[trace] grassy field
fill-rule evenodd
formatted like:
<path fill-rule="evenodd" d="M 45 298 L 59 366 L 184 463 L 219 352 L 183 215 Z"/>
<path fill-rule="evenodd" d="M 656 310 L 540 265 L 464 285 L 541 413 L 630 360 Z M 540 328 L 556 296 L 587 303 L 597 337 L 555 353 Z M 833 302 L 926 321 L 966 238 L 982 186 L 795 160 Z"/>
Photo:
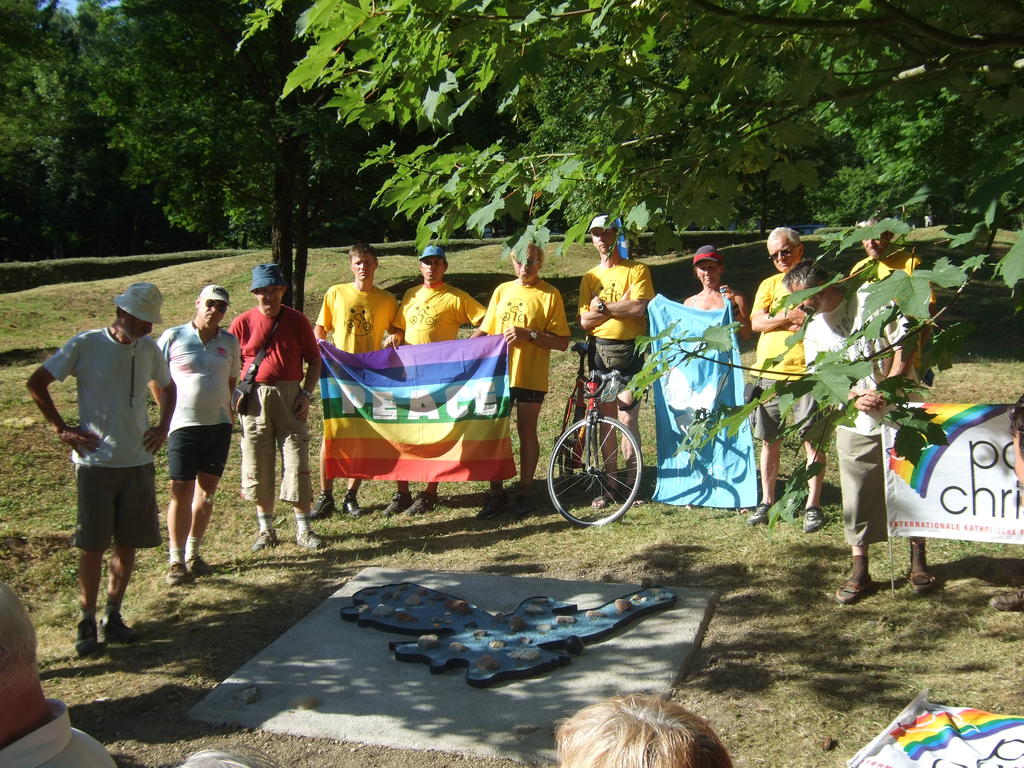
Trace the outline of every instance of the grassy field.
<path fill-rule="evenodd" d="M 848 548 L 843 544 L 838 479 L 832 454 L 824 493 L 828 525 L 813 536 L 785 523 L 771 535 L 729 510 L 644 505 L 618 524 L 597 530 L 574 530 L 554 515 L 519 522 L 475 520 L 484 484 L 442 485 L 442 507 L 424 517 L 332 519 L 317 526 L 330 545 L 311 554 L 287 544 L 257 556 L 248 552 L 256 528 L 253 509 L 238 497 L 238 448 L 234 444 L 204 552 L 217 573 L 184 588 L 165 588 L 166 550 L 143 552 L 125 604 L 126 620 L 145 634 L 145 642 L 84 661 L 73 656 L 76 554 L 68 543 L 76 511 L 69 459 L 26 395 L 24 380 L 54 349 L 79 330 L 106 325 L 114 315 L 111 300 L 129 278 L 42 287 L 0 296 L 0 439 L 0 575 L 28 602 L 38 629 L 43 682 L 48 694 L 68 702 L 73 723 L 105 742 L 120 766 L 168 766 L 202 744 L 251 743 L 290 765 L 328 766 L 366 765 L 436 767 L 460 764 L 460 758 L 366 749 L 192 723 L 184 714 L 199 698 L 363 567 L 371 565 L 633 583 L 642 581 L 709 588 L 720 595 L 700 651 L 675 686 L 674 697 L 713 722 L 739 766 L 841 766 L 923 688 L 931 688 L 933 701 L 1024 715 L 1021 614 L 997 614 L 985 605 L 990 594 L 1006 587 L 1024 585 L 1024 559 L 1010 546 L 933 540 L 929 559 L 942 587 L 929 598 L 914 598 L 905 583 L 906 544 L 896 542 L 896 594 L 884 591 L 850 608 L 836 605 L 831 595 L 848 570 Z M 939 376 L 931 400 L 952 402 L 1013 402 L 1023 387 L 1022 329 L 1005 288 L 983 282 L 967 290 L 945 319 L 977 324 L 962 362 Z M 236 301 L 230 315 L 252 306 L 246 291 L 250 266 L 269 257 L 260 253 L 164 268 L 137 276 L 162 286 L 167 325 L 187 321 L 197 289 L 211 280 L 229 287 Z M 483 301 L 512 271 L 492 246 L 453 255 L 447 278 Z M 728 282 L 750 294 L 771 269 L 763 244 L 725 248 Z M 346 261 L 336 249 L 311 253 L 306 310 L 312 318 L 328 285 L 350 279 Z M 544 274 L 574 307 L 580 274 L 594 262 L 590 247 L 575 246 L 563 257 L 550 256 Z M 672 255 L 649 259 L 658 291 L 677 300 L 698 290 L 687 258 Z M 542 445 L 550 446 L 575 364 L 572 355 L 553 353 L 553 391 L 542 411 Z M 382 259 L 377 282 L 399 295 L 419 280 L 414 256 Z M 361 493 L 362 504 L 380 508 L 392 492 L 391 484 L 369 482 Z M 641 409 L 648 467 L 653 463 L 653 407 Z M 882 547 L 874 547 L 871 570 L 875 580 L 889 581 L 889 564 Z M 53 386 L 60 409 L 73 414 L 74 384 Z M 942 252 L 923 232 L 918 252 L 928 260 Z M 294 526 L 282 504 L 278 528 L 290 542 Z M 795 444 L 784 449 L 784 470 L 803 454 Z M 162 504 L 166 502 L 163 456 L 157 459 Z"/>

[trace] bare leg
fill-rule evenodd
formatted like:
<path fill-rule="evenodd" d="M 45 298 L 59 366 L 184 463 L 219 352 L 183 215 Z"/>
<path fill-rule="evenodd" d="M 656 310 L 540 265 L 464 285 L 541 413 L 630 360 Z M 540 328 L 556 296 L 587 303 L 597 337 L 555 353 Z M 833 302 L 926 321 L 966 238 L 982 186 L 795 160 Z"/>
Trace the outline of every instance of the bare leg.
<path fill-rule="evenodd" d="M 810 442 L 805 442 L 804 445 L 807 457 L 807 465 L 809 466 L 813 463 L 817 463 L 821 465 L 821 470 L 815 475 L 808 480 L 808 496 L 807 507 L 819 507 L 824 478 L 826 458 L 826 454 L 814 444 Z M 776 474 L 778 467 L 776 464 Z"/>
<path fill-rule="evenodd" d="M 172 480 L 170 487 L 170 499 L 167 512 L 167 523 L 169 539 L 169 548 L 185 548 L 186 539 L 192 527 L 195 513 L 195 498 L 201 493 L 194 480 Z"/>
<path fill-rule="evenodd" d="M 776 486 L 780 463 L 782 441 L 771 442 L 763 441 L 760 457 L 761 483 L 761 503 L 772 505 L 775 501 Z"/>
<path fill-rule="evenodd" d="M 197 485 L 192 500 L 192 524 L 189 532 L 192 537 L 200 541 L 203 539 L 211 520 L 213 508 L 213 498 L 219 483 L 220 477 L 204 472 L 199 472 Z"/>
<path fill-rule="evenodd" d="M 95 610 L 96 606 L 104 554 L 106 550 L 79 550 L 79 561 L 78 580 L 80 589 L 79 604 L 82 610 Z"/>
<path fill-rule="evenodd" d="M 528 491 L 531 487 L 535 475 L 540 453 L 540 448 L 537 430 L 541 403 L 517 403 L 517 431 L 520 442 L 520 473 L 519 484 L 521 490 Z"/>
<path fill-rule="evenodd" d="M 333 479 L 327 478 L 326 463 L 326 438 L 323 438 L 321 442 L 320 453 L 320 485 L 321 491 L 329 492 L 333 491 Z"/>
<path fill-rule="evenodd" d="M 122 546 L 115 544 L 108 568 L 109 573 L 107 602 L 121 605 L 124 595 L 134 569 L 136 553 L 135 548 Z"/>

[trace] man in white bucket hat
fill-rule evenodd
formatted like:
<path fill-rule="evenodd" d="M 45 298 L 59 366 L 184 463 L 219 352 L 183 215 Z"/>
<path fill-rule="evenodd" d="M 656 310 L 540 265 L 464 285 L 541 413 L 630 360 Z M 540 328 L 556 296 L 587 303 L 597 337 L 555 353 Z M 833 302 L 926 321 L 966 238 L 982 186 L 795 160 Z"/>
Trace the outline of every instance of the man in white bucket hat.
<path fill-rule="evenodd" d="M 161 322 L 162 295 L 155 284 L 142 282 L 133 284 L 113 299 L 117 309 L 115 322 L 106 328 L 87 331 L 72 338 L 29 377 L 27 384 L 31 396 L 62 442 L 72 448 L 78 495 L 78 514 L 73 543 L 79 548 L 80 617 L 76 650 L 81 657 L 102 651 L 104 642 L 132 643 L 139 636 L 121 620 L 120 606 L 134 568 L 136 548 L 158 547 L 161 543 L 154 479 L 153 455 L 165 442 L 175 403 L 175 389 L 167 364 L 151 335 L 153 324 Z M 78 426 L 69 425 L 58 410 L 48 389 L 54 381 L 63 381 L 69 374 L 77 378 Z M 104 555 L 113 540 L 105 615 L 97 626 L 96 609 Z M 147 393 L 151 381 L 159 395 L 160 421 L 155 427 L 148 424 Z"/>

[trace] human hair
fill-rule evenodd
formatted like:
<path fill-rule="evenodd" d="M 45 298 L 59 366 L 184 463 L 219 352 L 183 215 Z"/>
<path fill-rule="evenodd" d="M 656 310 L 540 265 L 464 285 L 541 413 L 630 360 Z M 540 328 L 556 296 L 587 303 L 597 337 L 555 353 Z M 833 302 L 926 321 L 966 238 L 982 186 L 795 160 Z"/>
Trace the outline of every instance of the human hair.
<path fill-rule="evenodd" d="M 804 260 L 798 263 L 783 276 L 782 283 L 787 290 L 792 291 L 798 287 L 803 288 L 812 288 L 827 284 L 832 278 L 832 274 L 815 262 Z"/>
<path fill-rule="evenodd" d="M 732 768 L 732 762 L 724 746 L 708 722 L 674 702 L 650 695 L 628 694 L 609 698 L 587 707 L 557 725 L 555 737 L 560 768 Z"/>
<path fill-rule="evenodd" d="M 361 257 L 372 257 L 375 261 L 379 261 L 379 255 L 376 249 L 370 244 L 363 242 L 357 242 L 351 246 L 348 253 L 350 260 Z"/>
<path fill-rule="evenodd" d="M 0 691 L 13 692 L 19 683 L 26 678 L 35 677 L 38 673 L 36 654 L 37 643 L 35 630 L 27 611 L 19 598 L 6 583 L 0 581 Z"/>
<path fill-rule="evenodd" d="M 1020 440 L 1022 435 L 1024 435 L 1024 394 L 1017 401 L 1010 412 L 1010 432 L 1015 441 Z"/>
<path fill-rule="evenodd" d="M 768 234 L 766 242 L 770 241 L 774 238 L 781 237 L 789 244 L 795 246 L 802 243 L 800 235 L 796 230 L 789 227 L 777 227 Z"/>
<path fill-rule="evenodd" d="M 187 758 L 180 768 L 282 768 L 279 764 L 257 750 L 245 749 L 244 752 L 213 750 L 204 750 L 194 753 Z"/>

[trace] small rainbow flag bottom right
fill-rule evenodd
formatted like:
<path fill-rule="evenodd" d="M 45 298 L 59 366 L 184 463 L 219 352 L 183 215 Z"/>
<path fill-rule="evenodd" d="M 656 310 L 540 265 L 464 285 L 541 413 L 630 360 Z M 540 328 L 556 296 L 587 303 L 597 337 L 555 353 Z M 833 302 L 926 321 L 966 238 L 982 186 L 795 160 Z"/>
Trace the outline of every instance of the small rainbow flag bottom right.
<path fill-rule="evenodd" d="M 848 768 L 922 768 L 1021 768 L 1024 764 L 1024 717 L 998 714 L 967 707 L 947 707 L 928 702 L 929 690 L 923 690 L 882 733 L 856 754 L 848 763 Z"/>

